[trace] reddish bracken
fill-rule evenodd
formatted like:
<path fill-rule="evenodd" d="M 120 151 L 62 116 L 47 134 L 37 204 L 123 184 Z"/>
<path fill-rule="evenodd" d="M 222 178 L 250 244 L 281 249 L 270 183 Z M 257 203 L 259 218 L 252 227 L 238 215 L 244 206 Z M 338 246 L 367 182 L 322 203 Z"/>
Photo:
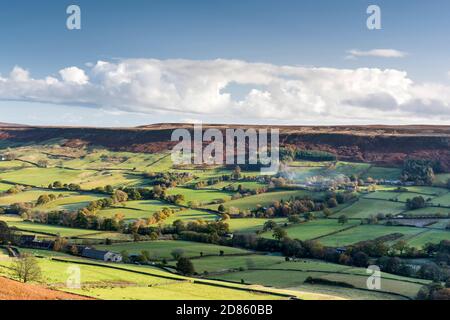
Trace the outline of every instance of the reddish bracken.
<path fill-rule="evenodd" d="M 0 277 L 0 300 L 90 300 L 92 299 L 81 296 L 76 295 L 54 290 L 51 290 L 41 286 L 32 284 L 26 284 Z"/>

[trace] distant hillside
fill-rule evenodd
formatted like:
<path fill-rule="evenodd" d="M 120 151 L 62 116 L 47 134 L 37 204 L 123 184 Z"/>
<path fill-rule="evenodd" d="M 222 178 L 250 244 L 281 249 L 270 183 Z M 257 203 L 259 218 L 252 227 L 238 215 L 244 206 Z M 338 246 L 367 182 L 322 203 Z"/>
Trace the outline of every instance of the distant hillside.
<path fill-rule="evenodd" d="M 302 126 L 256 126 L 261 128 L 280 128 L 280 145 L 292 145 L 309 150 L 320 150 L 335 153 L 340 160 L 371 162 L 383 165 L 400 165 L 406 157 L 430 159 L 439 161 L 446 172 L 450 172 L 450 126 L 391 126 L 373 125 L 371 126 L 330 126 L 324 127 Z M 133 128 L 92 128 L 70 127 L 44 127 L 10 126 L 0 127 L 0 141 L 23 142 L 42 142 L 53 139 L 62 139 L 66 146 L 79 147 L 86 145 L 96 145 L 115 150 L 152 153 L 168 150 L 175 144 L 170 141 L 172 131 L 177 128 L 193 129 L 193 125 L 175 124 L 158 124 Z M 203 125 L 204 130 L 211 127 L 223 130 L 230 128 L 247 128 L 255 126 L 240 125 Z"/>
<path fill-rule="evenodd" d="M 8 123 L 0 122 L 0 128 L 7 127 L 28 127 L 25 125 L 12 123 Z"/>

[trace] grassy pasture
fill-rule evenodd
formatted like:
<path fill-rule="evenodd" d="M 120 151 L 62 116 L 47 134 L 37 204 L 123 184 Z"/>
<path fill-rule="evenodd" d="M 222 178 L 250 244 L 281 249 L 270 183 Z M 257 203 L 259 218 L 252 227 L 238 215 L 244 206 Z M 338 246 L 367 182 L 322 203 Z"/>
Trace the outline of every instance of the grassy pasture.
<path fill-rule="evenodd" d="M 435 223 L 430 226 L 431 228 L 446 229 L 446 228 L 450 223 L 450 219 L 440 219 Z"/>
<path fill-rule="evenodd" d="M 407 202 L 408 199 L 413 199 L 414 197 L 421 196 L 427 201 L 427 200 L 432 199 L 435 197 L 431 195 L 423 195 L 411 192 L 404 192 L 398 194 L 397 199 L 400 202 Z"/>
<path fill-rule="evenodd" d="M 0 205 L 10 205 L 15 203 L 26 202 L 35 202 L 40 196 L 45 194 L 49 195 L 50 194 L 55 194 L 53 195 L 58 196 L 61 194 L 68 197 L 74 197 L 79 195 L 79 193 L 75 192 L 62 191 L 42 190 L 38 190 L 34 189 L 34 190 L 25 191 L 14 195 L 7 195 L 0 197 Z M 48 204 L 51 205 L 51 203 Z"/>
<path fill-rule="evenodd" d="M 147 186 L 148 180 L 138 174 L 120 171 L 114 171 L 110 170 L 108 171 L 98 171 L 80 181 L 81 187 L 84 189 L 92 189 L 98 187 L 103 187 L 107 185 L 110 185 L 114 187 L 125 186 L 136 187 L 140 187 Z"/>
<path fill-rule="evenodd" d="M 100 299 L 109 300 L 276 300 L 284 298 L 275 295 L 258 293 L 253 292 L 213 286 L 209 285 L 199 284 L 183 281 L 173 282 L 159 283 L 153 286 L 139 287 L 134 286 L 106 288 L 92 288 L 81 290 L 67 290 L 65 291 L 86 295 Z"/>
<path fill-rule="evenodd" d="M 187 209 L 189 210 L 184 210 L 180 211 L 166 219 L 163 223 L 169 225 L 173 223 L 174 221 L 179 220 L 186 222 L 201 220 L 208 221 L 215 221 L 218 217 L 217 215 L 203 211 L 199 210 L 191 209 Z"/>
<path fill-rule="evenodd" d="M 8 190 L 13 187 L 14 187 L 13 185 L 5 183 L 1 183 L 0 181 L 0 193 L 3 192 L 7 191 Z"/>
<path fill-rule="evenodd" d="M 175 249 L 183 249 L 185 257 L 199 257 L 201 251 L 205 255 L 219 255 L 220 251 L 224 251 L 225 257 L 220 257 L 227 261 L 228 257 L 225 255 L 232 254 L 247 254 L 249 251 L 237 248 L 228 247 L 210 244 L 182 241 L 149 241 L 147 242 L 126 243 L 120 244 L 116 244 L 108 246 L 96 246 L 97 249 L 105 249 L 117 252 L 120 252 L 124 250 L 131 254 L 138 254 L 144 250 L 149 251 L 151 256 L 152 256 L 156 259 L 172 259 L 171 252 Z"/>
<path fill-rule="evenodd" d="M 139 200 L 135 201 L 128 201 L 124 203 L 123 202 L 123 206 L 117 206 L 115 207 L 122 208 L 128 208 L 133 209 L 150 212 L 154 213 L 164 208 L 178 209 L 178 207 L 158 200 Z"/>
<path fill-rule="evenodd" d="M 266 185 L 266 184 L 254 181 L 238 181 L 231 184 L 231 185 L 236 188 L 240 185 L 245 189 L 254 190 L 266 187 L 269 185 Z"/>
<path fill-rule="evenodd" d="M 36 210 L 64 210 L 75 211 L 82 208 L 87 206 L 90 202 L 106 197 L 106 195 L 94 194 L 88 194 L 90 195 L 82 194 L 78 194 L 76 195 L 59 198 L 44 205 L 36 207 Z"/>
<path fill-rule="evenodd" d="M 279 256 L 261 255 L 254 255 L 237 256 L 219 257 L 206 257 L 192 260 L 195 270 L 200 273 L 207 271 L 208 273 L 221 272 L 227 271 L 231 269 L 237 269 L 241 268 L 244 270 L 255 268 L 264 268 L 276 265 L 284 261 L 284 258 Z"/>
<path fill-rule="evenodd" d="M 24 162 L 16 160 L 12 160 L 14 161 L 0 161 L 0 171 L 3 171 L 15 169 L 19 169 L 24 167 L 31 166 L 31 164 L 28 164 Z"/>
<path fill-rule="evenodd" d="M 450 240 L 450 231 L 448 230 L 428 230 L 428 231 L 421 233 L 417 236 L 412 238 L 408 241 L 408 245 L 414 247 L 418 248 L 422 248 L 425 244 L 430 243 L 438 243 L 442 241 L 443 240 Z"/>
<path fill-rule="evenodd" d="M 358 272 L 347 270 L 343 266 L 318 262 L 308 262 L 304 263 L 298 262 L 290 262 L 269 266 L 267 270 L 250 270 L 242 272 L 234 272 L 212 277 L 238 282 L 242 279 L 247 283 L 257 284 L 279 288 L 286 288 L 292 290 L 299 290 L 311 287 L 303 283 L 309 277 L 348 283 L 359 289 L 366 289 L 367 274 L 362 273 L 365 269 L 358 270 Z M 383 274 L 382 281 L 382 290 L 390 293 L 399 294 L 414 298 L 424 283 L 419 280 L 409 278 L 399 277 L 392 275 Z M 378 299 L 397 299 L 400 297 L 389 296 L 389 294 L 372 291 L 360 291 L 360 295 L 367 299 L 365 295 L 369 294 L 371 299 L 377 298 L 376 295 L 380 295 Z M 353 291 L 354 289 L 334 287 L 330 293 L 328 286 L 317 286 L 325 290 L 324 292 L 329 294 L 334 291 L 338 295 Z M 359 299 L 352 295 L 351 299 Z M 275 268 L 276 270 L 269 270 Z"/>
<path fill-rule="evenodd" d="M 7 172 L 2 174 L 2 179 L 8 181 L 19 184 L 29 185 L 36 186 L 42 186 L 47 187 L 51 183 L 55 181 L 60 181 L 63 183 L 78 183 L 82 181 L 95 174 L 95 171 L 82 171 L 65 169 L 55 168 L 38 168 L 34 167 L 32 168 L 27 168 L 21 169 L 11 172 Z"/>
<path fill-rule="evenodd" d="M 328 234 L 342 230 L 352 226 L 358 225 L 360 221 L 351 221 L 344 225 L 338 224 L 338 221 L 335 219 L 320 219 L 300 224 L 292 225 L 285 229 L 289 237 L 293 239 L 304 240 L 309 240 L 328 235 Z M 263 237 L 272 238 L 272 232 L 270 231 L 263 234 Z"/>
<path fill-rule="evenodd" d="M 302 259 L 297 261 L 282 262 L 278 264 L 268 267 L 268 269 L 281 269 L 286 270 L 309 271 L 324 271 L 335 272 L 344 271 L 350 268 L 345 265 L 341 265 L 322 261 L 318 260 L 306 259 Z"/>
<path fill-rule="evenodd" d="M 332 286 L 313 285 L 303 284 L 308 277 L 319 278 L 337 281 L 342 281 L 354 285 L 358 288 L 365 289 L 367 277 L 359 277 L 355 280 L 355 275 L 349 275 L 329 274 L 318 272 L 305 272 L 280 270 L 259 270 L 257 271 L 249 271 L 228 273 L 218 276 L 211 276 L 214 278 L 219 278 L 224 280 L 240 282 L 242 279 L 247 283 L 256 284 L 297 291 L 310 291 L 339 296 L 355 300 L 363 299 L 374 300 L 382 300 L 399 299 L 398 296 L 373 291 L 369 291 Z M 405 290 L 401 290 L 402 292 L 406 291 L 413 295 L 420 289 L 420 285 L 413 284 Z M 396 290 L 392 292 L 401 291 L 395 286 L 404 283 L 402 282 L 389 280 L 389 289 Z"/>
<path fill-rule="evenodd" d="M 125 152 L 115 152 L 103 149 L 95 149 L 97 150 L 92 150 L 81 158 L 80 157 L 64 162 L 64 165 L 71 168 L 86 169 L 94 169 L 98 170 L 101 169 L 127 170 L 146 171 L 154 164 L 160 161 L 168 155 L 164 154 L 149 154 Z"/>
<path fill-rule="evenodd" d="M 361 225 L 354 228 L 347 230 L 328 236 L 322 238 L 318 241 L 327 246 L 333 246 L 337 247 L 344 246 L 352 244 L 363 241 L 371 240 L 380 237 L 395 233 L 401 233 L 405 237 L 412 236 L 424 230 L 420 228 L 410 227 L 400 227 L 377 225 Z"/>
<path fill-rule="evenodd" d="M 417 193 L 421 194 L 425 197 L 426 195 L 433 196 L 440 196 L 449 192 L 449 190 L 447 189 L 434 187 L 426 186 L 408 186 L 407 188 L 409 192 Z"/>
<path fill-rule="evenodd" d="M 385 214 L 398 214 L 406 210 L 405 204 L 396 202 L 379 200 L 367 199 L 363 198 L 356 202 L 350 206 L 345 208 L 337 213 L 336 216 L 345 215 L 350 218 L 366 218 L 372 215 L 375 216 L 380 213 Z"/>
<path fill-rule="evenodd" d="M 431 201 L 434 205 L 439 206 L 445 206 L 450 207 L 450 192 L 435 198 Z M 447 209 L 450 210 L 450 208 Z"/>
<path fill-rule="evenodd" d="M 313 161 L 303 161 L 299 160 L 301 161 L 293 161 L 288 163 L 289 166 L 292 167 L 326 167 L 332 164 L 332 162 L 322 161 L 317 161 L 319 162 Z"/>
<path fill-rule="evenodd" d="M 447 216 L 450 212 L 450 208 L 438 207 L 427 207 L 419 209 L 406 211 L 404 214 L 416 216 L 433 216 L 438 215 Z"/>
<path fill-rule="evenodd" d="M 381 284 L 381 290 L 389 292 L 403 295 L 407 296 L 411 298 L 415 298 L 418 292 L 423 285 L 418 283 L 414 283 L 383 278 L 382 277 Z M 358 288 L 364 289 L 367 288 L 367 275 L 362 276 L 358 276 L 341 274 L 325 274 L 319 278 L 335 281 L 348 283 Z"/>
<path fill-rule="evenodd" d="M 286 218 L 263 219 L 259 218 L 234 218 L 227 221 L 231 231 L 233 232 L 246 233 L 250 233 L 258 231 L 263 229 L 263 226 L 266 221 L 271 220 L 275 221 L 277 224 L 282 225 L 287 222 Z"/>
<path fill-rule="evenodd" d="M 7 224 L 11 227 L 15 227 L 21 230 L 26 231 L 40 233 L 44 233 L 54 235 L 59 235 L 63 237 L 78 237 L 100 232 L 93 230 L 82 229 L 72 228 L 57 226 L 41 224 L 29 222 L 21 221 L 7 221 Z"/>
<path fill-rule="evenodd" d="M 400 179 L 400 178 L 402 171 L 400 168 L 393 168 L 385 167 L 371 166 L 365 173 L 362 177 L 363 179 L 370 177 L 377 180 L 382 179 L 392 180 L 396 180 Z"/>
<path fill-rule="evenodd" d="M 397 199 L 400 193 L 389 191 L 374 191 L 376 192 L 371 192 L 367 194 L 363 195 L 363 198 L 368 199 L 375 199 L 384 200 L 388 201 Z"/>
<path fill-rule="evenodd" d="M 43 282 L 51 287 L 64 291 L 80 294 L 100 299 L 123 300 L 156 300 L 169 299 L 174 300 L 197 299 L 236 299 L 240 300 L 257 299 L 280 299 L 280 297 L 269 294 L 271 293 L 263 294 L 253 293 L 249 291 L 237 290 L 230 284 L 227 288 L 195 283 L 190 278 L 174 276 L 166 272 L 156 271 L 151 268 L 143 268 L 139 270 L 148 274 L 140 274 L 136 273 L 131 270 L 120 270 L 105 268 L 100 264 L 95 266 L 77 264 L 76 259 L 72 263 L 68 263 L 53 261 L 46 259 L 39 259 L 40 266 L 43 271 Z M 76 266 L 80 269 L 82 277 L 82 289 L 70 289 L 66 287 L 66 282 L 68 275 L 68 268 Z M 10 262 L 1 261 L 0 265 L 7 266 Z M 160 277 L 160 275 L 167 275 L 174 279 L 168 279 Z M 5 272 L 3 268 L 0 272 Z"/>
<path fill-rule="evenodd" d="M 258 195 L 250 196 L 242 198 L 236 200 L 232 200 L 224 203 L 224 207 L 228 209 L 232 207 L 237 208 L 243 210 L 248 210 L 256 208 L 260 205 L 263 206 L 267 206 L 271 204 L 275 201 L 288 200 L 293 197 L 315 196 L 318 197 L 320 193 L 313 193 L 308 191 L 302 190 L 293 190 L 291 191 L 280 191 L 263 193 Z M 206 207 L 216 210 L 219 205 L 212 205 Z"/>
<path fill-rule="evenodd" d="M 167 194 L 169 195 L 182 194 L 185 198 L 185 204 L 191 201 L 195 201 L 201 204 L 208 204 L 213 201 L 220 200 L 231 200 L 232 193 L 228 192 L 208 189 L 197 190 L 177 187 L 175 188 L 168 189 Z"/>
<path fill-rule="evenodd" d="M 130 201 L 126 202 L 121 206 L 117 206 L 110 208 L 105 209 L 98 212 L 99 215 L 105 217 L 112 218 L 117 215 L 123 215 L 126 220 L 142 219 L 151 217 L 154 213 L 163 209 L 164 208 L 178 209 L 178 207 L 156 200 L 140 200 L 136 201 Z"/>
<path fill-rule="evenodd" d="M 347 176 L 350 176 L 354 174 L 359 176 L 366 172 L 371 166 L 370 164 L 366 163 L 341 162 L 338 162 L 335 167 L 331 169 L 333 172 L 339 174 L 343 174 Z"/>

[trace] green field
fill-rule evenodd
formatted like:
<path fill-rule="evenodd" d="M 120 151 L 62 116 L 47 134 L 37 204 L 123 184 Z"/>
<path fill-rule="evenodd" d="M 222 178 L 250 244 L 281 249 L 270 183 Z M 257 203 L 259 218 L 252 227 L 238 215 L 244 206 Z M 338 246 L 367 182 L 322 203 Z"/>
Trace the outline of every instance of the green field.
<path fill-rule="evenodd" d="M 371 192 L 367 194 L 364 195 L 363 198 L 368 199 L 374 199 L 390 201 L 396 200 L 400 193 L 389 191 L 374 191 L 376 192 Z"/>
<path fill-rule="evenodd" d="M 51 183 L 56 181 L 60 181 L 63 183 L 78 183 L 82 181 L 87 179 L 95 174 L 95 171 L 84 171 L 72 170 L 56 168 L 26 168 L 10 172 L 2 173 L 1 179 L 19 184 L 30 185 L 40 187 L 47 187 Z"/>
<path fill-rule="evenodd" d="M 169 299 L 173 300 L 202 299 L 210 300 L 219 299 L 239 300 L 268 299 L 281 299 L 282 297 L 270 294 L 254 293 L 247 290 L 236 290 L 245 286 L 235 286 L 222 283 L 220 287 L 214 285 L 196 283 L 190 278 L 177 276 L 151 268 L 140 268 L 136 274 L 133 268 L 121 270 L 106 268 L 100 264 L 94 265 L 85 265 L 79 264 L 74 260 L 70 263 L 60 262 L 43 259 L 39 259 L 39 265 L 43 271 L 42 282 L 49 286 L 60 290 L 84 295 L 99 299 L 120 300 L 160 300 Z M 68 276 L 73 268 L 79 268 L 81 276 L 81 289 L 67 288 L 66 283 Z M 0 261 L 0 266 L 8 266 L 10 261 Z M 0 268 L 0 273 L 7 273 L 5 269 Z M 215 284 L 219 282 L 210 282 Z"/>
<path fill-rule="evenodd" d="M 127 201 L 120 205 L 116 205 L 116 207 L 121 208 L 128 208 L 153 213 L 162 210 L 163 208 L 178 209 L 176 206 L 168 204 L 168 203 L 157 200 L 139 200 L 137 201 Z"/>
<path fill-rule="evenodd" d="M 13 185 L 5 183 L 1 183 L 0 181 L 0 193 L 4 192 L 12 188 L 13 186 Z"/>
<path fill-rule="evenodd" d="M 78 244 L 119 253 L 125 251 L 135 256 L 147 250 L 150 256 L 150 265 L 126 264 L 122 263 L 108 264 L 86 259 L 66 253 L 19 248 L 22 253 L 30 253 L 38 256 L 43 275 L 42 283 L 54 289 L 68 291 L 100 299 L 220 299 L 224 300 L 281 299 L 274 292 L 283 292 L 307 299 L 394 299 L 413 298 L 427 281 L 382 273 L 382 292 L 366 291 L 367 269 L 308 259 L 285 259 L 280 252 L 269 252 L 276 244 L 271 231 L 261 233 L 267 218 L 254 218 L 250 211 L 260 206 L 266 207 L 277 201 L 311 197 L 322 204 L 326 192 L 294 189 L 294 185 L 276 189 L 273 184 L 250 181 L 245 176 L 260 177 L 260 171 L 242 171 L 242 179 L 222 181 L 212 186 L 210 179 L 232 174 L 233 170 L 223 166 L 173 166 L 169 152 L 159 153 L 138 153 L 113 151 L 97 146 L 66 147 L 65 141 L 54 140 L 14 147 L 0 141 L 0 148 L 10 146 L 9 150 L 19 161 L 0 161 L 0 207 L 8 212 L 16 212 L 18 208 L 8 208 L 14 203 L 28 203 L 21 206 L 21 216 L 0 214 L 0 220 L 20 230 L 19 234 L 35 234 L 42 238 L 67 237 L 70 244 Z M 399 233 L 395 240 L 385 241 L 388 246 L 402 238 L 408 245 L 420 249 L 429 242 L 435 243 L 450 239 L 450 231 L 446 230 L 450 220 L 450 190 L 444 187 L 450 174 L 437 174 L 434 186 L 408 186 L 406 192 L 395 192 L 396 186 L 376 185 L 373 193 L 366 184 L 354 193 L 359 199 L 354 202 L 346 202 L 331 209 L 332 215 L 326 218 L 322 211 L 315 212 L 316 220 L 296 224 L 289 223 L 287 217 L 270 218 L 286 231 L 288 238 L 302 240 L 316 240 L 325 246 L 342 247 Z M 116 189 L 122 187 L 151 187 L 156 184 L 147 174 L 159 172 L 190 173 L 192 179 L 175 181 L 176 187 L 166 189 L 168 195 L 182 194 L 185 200 L 177 205 L 158 200 L 127 201 L 89 214 L 98 215 L 100 223 L 106 218 L 123 217 L 124 233 L 84 229 L 34 223 L 22 220 L 40 214 L 40 219 L 44 219 L 47 212 L 55 210 L 67 211 L 77 218 L 77 211 L 95 200 L 110 196 L 90 191 L 94 188 L 109 185 Z M 294 161 L 279 173 L 291 182 L 301 184 L 311 178 L 343 178 L 355 175 L 361 179 L 400 180 L 402 168 L 384 167 L 369 163 Z M 182 237 L 167 226 L 179 219 L 187 223 L 200 220 L 215 221 L 222 217 L 217 211 L 220 202 L 231 214 L 227 222 L 231 233 L 218 239 L 211 230 L 210 237 L 202 237 L 200 241 L 209 241 L 225 245 L 175 240 Z M 149 218 L 165 207 L 175 211 L 171 216 L 154 226 L 160 240 L 148 241 L 147 230 L 139 230 L 139 238 L 128 225 L 135 220 Z M 195 278 L 183 277 L 175 272 L 176 262 L 171 253 L 175 250 L 181 250 L 183 255 L 191 259 L 196 272 Z M 80 267 L 82 274 L 82 290 L 66 289 L 67 268 L 72 265 Z M 404 223 L 416 223 L 417 227 L 387 226 L 385 218 L 370 226 L 365 219 L 379 214 L 395 216 L 398 223 L 411 215 Z M 245 189 L 270 188 L 269 192 L 239 198 L 236 192 L 222 191 L 226 187 L 240 185 Z M 47 185 L 56 181 L 79 184 L 83 191 L 77 192 L 50 190 Z M 248 240 L 259 252 L 233 247 L 233 238 L 240 233 L 245 233 Z M 427 200 L 427 208 L 407 211 L 405 201 L 417 196 L 422 196 Z M 303 283 L 308 277 L 350 284 L 355 288 Z M 0 249 L 0 275 L 9 275 L 6 268 L 11 262 L 5 251 Z M 34 206 L 39 196 L 53 194 L 58 197 L 44 205 Z M 28 189 L 13 195 L 4 193 L 16 184 L 28 185 Z M 186 227 L 192 232 L 204 232 L 193 223 Z M 343 225 L 339 224 L 337 217 L 344 215 L 350 220 Z M 157 269 L 154 262 L 167 263 L 165 268 Z M 58 262 L 51 259 L 70 259 L 70 263 Z M 249 291 L 249 289 L 263 289 L 264 294 Z M 82 225 L 72 219 L 67 225 Z M 200 189 L 193 188 L 199 182 L 203 183 Z M 346 186 L 340 185 L 335 191 L 343 190 Z M 433 261 L 433 257 L 426 257 L 425 262 Z M 79 262 L 91 263 L 96 265 L 83 265 Z"/>
<path fill-rule="evenodd" d="M 205 255 L 219 255 L 221 250 L 224 251 L 224 255 L 237 254 L 248 254 L 249 251 L 237 248 L 227 247 L 217 245 L 200 243 L 183 241 L 150 241 L 148 242 L 126 243 L 107 246 L 95 246 L 99 249 L 106 249 L 111 251 L 120 252 L 125 250 L 130 254 L 139 254 L 142 250 L 149 251 L 150 255 L 156 259 L 172 259 L 171 252 L 176 249 L 180 249 L 184 251 L 184 255 L 188 257 L 199 257 L 201 252 Z"/>
<path fill-rule="evenodd" d="M 245 270 L 255 268 L 264 268 L 268 267 L 273 266 L 284 261 L 284 258 L 279 256 L 261 255 L 254 255 L 235 256 L 213 257 L 206 257 L 192 260 L 196 271 L 202 273 L 206 271 L 209 273 L 213 273 L 224 272 L 230 270 L 239 270 L 237 269 Z"/>
<path fill-rule="evenodd" d="M 234 218 L 226 221 L 228 223 L 231 231 L 241 233 L 249 233 L 258 231 L 263 229 L 264 223 L 269 220 L 274 221 L 281 226 L 288 222 L 286 218 L 263 219 L 259 218 Z"/>
<path fill-rule="evenodd" d="M 412 236 L 424 230 L 419 228 L 409 227 L 395 227 L 379 225 L 362 225 L 332 235 L 321 238 L 319 242 L 327 246 L 332 246 L 337 247 L 344 246 L 357 243 L 358 242 L 365 241 L 373 239 L 391 234 L 398 233 L 402 234 L 405 237 Z"/>
<path fill-rule="evenodd" d="M 7 195 L 0 197 L 0 205 L 10 205 L 15 203 L 28 202 L 36 202 L 39 196 L 46 194 L 47 195 L 52 194 L 58 197 L 61 194 L 67 197 L 71 197 L 80 195 L 76 192 L 61 191 L 43 190 L 29 190 L 31 191 L 26 191 L 13 195 Z M 48 204 L 51 205 L 51 203 Z"/>
<path fill-rule="evenodd" d="M 27 166 L 31 166 L 30 164 L 22 162 L 23 161 L 14 160 L 12 161 L 0 161 L 0 171 L 5 171 L 15 169 L 19 169 Z"/>
<path fill-rule="evenodd" d="M 383 279 L 382 284 L 382 290 L 389 292 L 387 293 L 366 290 L 366 286 L 367 276 L 359 276 L 352 274 L 346 274 L 328 273 L 309 271 L 271 270 L 259 270 L 253 271 L 235 272 L 212 277 L 230 281 L 239 282 L 244 279 L 245 283 L 256 284 L 292 290 L 304 290 L 309 288 L 309 286 L 305 286 L 304 281 L 309 277 L 347 283 L 355 286 L 355 288 L 364 290 L 356 294 L 356 289 L 352 289 L 340 287 L 336 287 L 330 288 L 326 286 L 318 286 L 324 293 L 342 295 L 352 293 L 350 299 L 399 299 L 400 297 L 388 293 L 404 295 L 410 298 L 414 298 L 422 286 L 420 283 L 411 283 L 397 280 Z"/>
<path fill-rule="evenodd" d="M 84 194 L 78 194 L 74 195 L 70 195 L 59 198 L 44 205 L 36 207 L 37 210 L 64 210 L 75 211 L 87 206 L 91 202 L 105 197 L 105 195 L 101 195 L 91 194 L 88 195 Z"/>
<path fill-rule="evenodd" d="M 408 186 L 407 188 L 409 192 L 412 192 L 421 194 L 425 197 L 426 195 L 435 196 L 440 196 L 445 194 L 449 192 L 449 190 L 448 189 L 440 188 L 425 186 Z"/>
<path fill-rule="evenodd" d="M 433 198 L 431 202 L 436 206 L 446 206 L 450 211 L 450 192 L 435 198 Z"/>
<path fill-rule="evenodd" d="M 367 163 L 339 162 L 338 162 L 335 167 L 331 169 L 334 173 L 343 174 L 347 176 L 355 175 L 360 176 L 358 175 L 363 175 L 370 167 L 371 169 L 371 165 Z"/>
<path fill-rule="evenodd" d="M 297 197 L 311 196 L 314 194 L 310 191 L 298 190 L 293 191 L 282 191 L 262 193 L 262 194 L 241 198 L 236 200 L 232 200 L 224 203 L 224 207 L 228 209 L 232 207 L 237 208 L 243 210 L 248 210 L 257 208 L 259 206 L 267 206 L 271 204 L 275 201 L 285 200 L 289 200 L 290 198 Z M 206 207 L 213 209 L 217 209 L 218 205 L 212 205 Z"/>
<path fill-rule="evenodd" d="M 375 216 L 380 213 L 385 215 L 390 214 L 396 215 L 401 213 L 406 210 L 405 204 L 396 202 L 379 200 L 367 199 L 361 199 L 352 205 L 340 211 L 335 216 L 345 215 L 349 218 L 367 218 L 372 215 Z"/>
<path fill-rule="evenodd" d="M 448 216 L 450 213 L 450 208 L 440 207 L 427 207 L 423 208 L 414 210 L 410 210 L 403 213 L 404 215 L 421 216 L 433 216 L 440 215 L 444 217 Z"/>
<path fill-rule="evenodd" d="M 206 205 L 214 201 L 221 200 L 230 200 L 233 193 L 223 191 L 207 189 L 196 190 L 192 189 L 184 188 L 176 187 L 178 188 L 172 188 L 168 190 L 167 194 L 170 195 L 180 194 L 184 196 L 185 200 L 184 203 L 186 204 L 190 202 L 190 201 L 194 201 L 201 205 Z"/>
<path fill-rule="evenodd" d="M 71 228 L 42 224 L 35 223 L 22 221 L 16 221 L 7 221 L 8 226 L 18 228 L 19 230 L 32 232 L 33 233 L 40 233 L 52 235 L 59 235 L 63 237 L 82 237 L 91 234 L 98 234 L 102 232 L 94 230 Z"/>
<path fill-rule="evenodd" d="M 362 177 L 363 178 L 367 179 L 366 178 L 370 177 L 377 180 L 383 179 L 390 180 L 396 180 L 400 179 L 401 174 L 402 170 L 399 168 L 393 168 L 381 167 L 373 166 L 369 168 Z"/>
<path fill-rule="evenodd" d="M 359 221 L 350 221 L 344 225 L 339 224 L 336 219 L 321 219 L 295 225 L 293 225 L 285 229 L 289 238 L 303 240 L 310 240 L 325 236 L 331 233 L 346 229 L 353 226 L 359 225 Z M 268 238 L 272 238 L 272 232 L 270 231 L 263 234 L 264 237 Z"/>
<path fill-rule="evenodd" d="M 450 240 L 450 231 L 448 230 L 429 230 L 424 232 L 423 232 L 416 236 L 408 240 L 408 245 L 414 247 L 421 249 L 425 244 L 430 243 L 438 243 L 443 240 Z"/>
<path fill-rule="evenodd" d="M 180 220 L 187 223 L 193 221 L 203 220 L 204 221 L 214 221 L 218 219 L 218 215 L 204 211 L 203 211 L 199 209 L 198 210 L 192 209 L 188 209 L 186 210 L 179 211 L 165 220 L 164 220 L 163 224 L 171 225 L 174 221 L 179 220 Z"/>
<path fill-rule="evenodd" d="M 239 282 L 243 280 L 247 283 L 258 284 L 294 290 L 300 290 L 303 288 L 308 288 L 311 286 L 303 283 L 307 277 L 311 277 L 335 281 L 344 282 L 353 285 L 357 288 L 366 289 L 367 273 L 365 268 L 350 268 L 346 266 L 314 260 L 304 259 L 296 261 L 276 263 L 265 267 L 256 267 L 262 270 L 248 270 L 241 272 L 236 272 L 210 276 L 212 277 Z M 417 293 L 421 286 L 430 282 L 427 280 L 408 278 L 390 274 L 382 273 L 382 291 L 404 295 L 413 298 Z M 345 296 L 345 293 L 357 289 L 352 289 L 335 287 L 334 289 L 327 286 L 319 286 L 324 292 L 329 294 L 333 292 Z M 376 291 L 367 291 L 366 293 L 360 292 L 363 297 L 367 294 L 372 295 L 377 295 Z M 392 299 L 396 297 L 388 296 L 383 297 Z M 377 293 L 384 296 L 387 293 Z M 349 298 L 355 299 L 353 295 Z"/>

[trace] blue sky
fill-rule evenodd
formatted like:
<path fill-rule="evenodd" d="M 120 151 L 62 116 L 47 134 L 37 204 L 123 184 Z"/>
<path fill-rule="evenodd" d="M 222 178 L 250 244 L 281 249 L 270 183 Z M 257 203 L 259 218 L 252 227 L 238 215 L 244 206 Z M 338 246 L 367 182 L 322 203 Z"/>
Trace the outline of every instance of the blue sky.
<path fill-rule="evenodd" d="M 47 0 L 39 1 L 16 0 L 0 2 L 0 75 L 9 81 L 0 91 L 0 121 L 32 124 L 118 126 L 125 126 L 168 121 L 188 121 L 268 123 L 278 122 L 297 124 L 348 123 L 450 123 L 450 101 L 447 97 L 450 66 L 450 2 L 445 0 L 425 1 L 412 0 L 380 1 L 350 0 L 283 1 L 267 0 L 149 0 L 117 1 L 112 0 L 62 1 Z M 66 30 L 66 7 L 71 4 L 80 5 L 82 12 L 82 31 Z M 382 30 L 371 31 L 366 28 L 366 9 L 369 4 L 379 4 L 382 14 Z M 126 80 L 139 82 L 138 88 L 110 86 L 111 69 L 127 71 Z M 319 84 L 334 86 L 331 90 L 339 91 L 339 87 L 329 82 L 331 76 L 346 83 L 343 96 L 325 94 Z M 216 61 L 217 58 L 226 62 L 241 61 L 246 65 L 236 69 L 228 63 L 229 73 L 221 74 L 222 64 L 198 65 L 197 61 Z M 81 81 L 72 73 L 62 80 L 60 70 L 73 67 L 86 72 L 86 81 Z M 388 49 L 403 53 L 402 57 L 393 58 L 367 53 L 379 49 Z M 269 77 L 257 63 L 263 63 L 275 68 L 269 71 L 271 79 L 250 81 L 254 74 L 261 71 L 261 77 Z M 10 74 L 14 67 L 29 71 L 25 81 L 18 82 Z M 354 91 L 354 82 L 369 79 L 374 82 L 362 91 Z M 200 92 L 203 79 L 216 79 L 217 83 Z M 42 80 L 48 77 L 60 80 L 60 84 L 43 84 L 30 79 Z M 276 69 L 280 66 L 299 67 L 294 74 Z M 98 61 L 109 62 L 107 70 L 94 69 Z M 189 62 L 180 67 L 171 63 L 174 58 Z M 349 50 L 366 53 L 349 59 Z M 134 68 L 147 69 L 148 73 L 135 75 Z M 374 90 L 380 83 L 387 86 L 380 91 Z M 144 98 L 146 92 L 153 91 L 156 86 L 159 90 Z M 287 96 L 280 92 L 293 91 L 295 96 Z M 233 73 L 238 71 L 247 75 L 245 79 Z M 137 61 L 131 59 L 155 59 L 151 62 Z M 294 84 L 285 79 L 292 77 L 299 81 Z M 382 70 L 397 71 L 379 76 Z M 429 112 L 439 113 L 440 117 L 430 117 Z M 326 68 L 332 70 L 316 72 L 315 68 Z M 353 75 L 347 76 L 345 70 L 355 71 Z M 346 115 L 339 119 L 340 107 Z M 229 93 L 231 98 L 223 97 L 222 93 Z M 229 113 L 216 111 L 229 108 Z M 65 92 L 55 96 L 54 90 Z M 153 79 L 155 72 L 162 78 Z M 239 107 L 246 110 L 241 115 Z M 300 97 L 297 105 L 294 97 Z"/>

